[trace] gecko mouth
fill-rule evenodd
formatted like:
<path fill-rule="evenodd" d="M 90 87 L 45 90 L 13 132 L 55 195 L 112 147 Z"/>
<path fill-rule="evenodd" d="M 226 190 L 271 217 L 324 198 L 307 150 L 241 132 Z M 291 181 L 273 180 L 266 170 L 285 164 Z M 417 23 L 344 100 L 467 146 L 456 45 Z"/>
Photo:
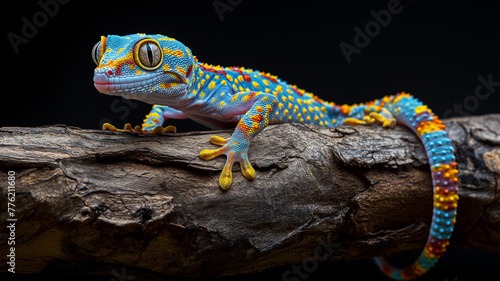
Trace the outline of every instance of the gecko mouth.
<path fill-rule="evenodd" d="M 181 85 L 187 84 L 184 78 L 176 73 L 170 72 L 158 73 L 124 77 L 114 77 L 105 72 L 97 72 L 94 76 L 94 86 L 99 92 L 110 95 L 120 95 L 126 93 L 134 93 L 149 92 L 154 85 L 160 85 L 160 87 L 171 88 Z"/>

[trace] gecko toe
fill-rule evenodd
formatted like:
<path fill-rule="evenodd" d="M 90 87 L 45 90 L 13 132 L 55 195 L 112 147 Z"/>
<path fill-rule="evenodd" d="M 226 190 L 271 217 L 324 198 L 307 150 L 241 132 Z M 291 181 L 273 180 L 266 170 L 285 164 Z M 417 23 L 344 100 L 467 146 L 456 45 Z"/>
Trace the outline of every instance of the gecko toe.
<path fill-rule="evenodd" d="M 210 142 L 213 144 L 217 145 L 222 146 L 228 143 L 229 141 L 229 139 L 227 139 L 217 136 L 216 137 L 215 135 L 210 137 Z"/>
<path fill-rule="evenodd" d="M 255 171 L 249 161 L 246 153 L 242 153 L 240 162 L 240 166 L 242 174 L 248 179 L 254 179 L 255 177 Z"/>

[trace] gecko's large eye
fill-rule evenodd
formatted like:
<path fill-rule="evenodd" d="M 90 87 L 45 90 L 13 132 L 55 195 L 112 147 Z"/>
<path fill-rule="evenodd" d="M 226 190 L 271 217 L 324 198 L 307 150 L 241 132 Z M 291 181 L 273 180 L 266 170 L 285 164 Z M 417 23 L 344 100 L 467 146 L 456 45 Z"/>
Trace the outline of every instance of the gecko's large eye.
<path fill-rule="evenodd" d="M 163 58 L 162 50 L 159 43 L 153 39 L 145 39 L 141 41 L 136 45 L 135 54 L 135 60 L 138 65 L 143 68 L 147 70 L 153 70 L 157 68 L 162 64 Z"/>
<path fill-rule="evenodd" d="M 95 64 L 99 66 L 100 63 L 105 51 L 106 47 L 107 37 L 103 36 L 101 36 L 101 40 L 95 44 L 93 48 L 92 49 L 92 58 Z"/>
<path fill-rule="evenodd" d="M 101 48 L 101 43 L 99 40 L 99 42 L 95 44 L 92 50 L 92 58 L 95 64 L 98 65 L 99 65 L 102 57 Z"/>

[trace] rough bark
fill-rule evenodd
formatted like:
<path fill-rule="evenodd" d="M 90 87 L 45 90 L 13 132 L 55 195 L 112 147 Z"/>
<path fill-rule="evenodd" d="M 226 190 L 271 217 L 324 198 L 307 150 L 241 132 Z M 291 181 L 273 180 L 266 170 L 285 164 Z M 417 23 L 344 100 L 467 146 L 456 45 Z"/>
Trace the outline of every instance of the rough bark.
<path fill-rule="evenodd" d="M 8 171 L 15 171 L 15 238 L 16 272 L 38 272 L 55 262 L 94 272 L 108 264 L 125 266 L 136 275 L 184 277 L 223 276 L 256 271 L 297 263 L 309 258 L 339 261 L 377 256 L 385 254 L 416 253 L 422 249 L 428 233 L 432 209 L 432 189 L 429 167 L 424 148 L 416 137 L 406 128 L 354 127 L 324 128 L 309 125 L 288 124 L 267 127 L 252 143 L 249 154 L 257 175 L 253 181 L 246 180 L 235 166 L 233 170 L 233 184 L 227 192 L 218 188 L 218 176 L 225 161 L 224 156 L 205 162 L 198 157 L 199 150 L 211 147 L 209 136 L 215 134 L 228 137 L 232 131 L 198 132 L 156 135 L 142 135 L 83 129 L 59 125 L 36 128 L 0 127 L 0 187 L 2 191 L 0 221 L 2 231 L 0 247 L 0 271 L 7 271 L 8 238 L 10 234 L 7 208 L 8 198 Z M 500 252 L 500 114 L 446 120 L 446 124 L 458 157 L 460 197 L 457 223 L 451 246 L 475 247 Z"/>

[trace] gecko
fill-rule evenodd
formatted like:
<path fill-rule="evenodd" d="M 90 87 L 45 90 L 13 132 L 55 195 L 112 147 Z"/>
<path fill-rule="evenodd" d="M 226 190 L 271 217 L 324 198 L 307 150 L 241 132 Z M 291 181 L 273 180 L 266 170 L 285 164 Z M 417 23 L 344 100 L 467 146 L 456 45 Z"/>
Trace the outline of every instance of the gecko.
<path fill-rule="evenodd" d="M 398 126 L 407 127 L 415 133 L 424 145 L 430 162 L 434 193 L 432 222 L 425 247 L 414 263 L 407 267 L 400 269 L 393 266 L 383 257 L 376 257 L 375 262 L 382 272 L 395 280 L 410 280 L 422 275 L 430 269 L 445 252 L 454 228 L 458 198 L 458 172 L 452 143 L 441 120 L 423 103 L 408 93 L 402 92 L 365 103 L 341 105 L 326 101 L 269 73 L 242 67 L 225 67 L 200 62 L 188 47 L 171 37 L 160 35 L 133 34 L 125 36 L 110 35 L 101 37 L 92 50 L 92 58 L 96 65 L 93 78 L 95 88 L 102 94 L 138 100 L 154 105 L 140 127 L 127 123 L 122 130 L 106 122 L 102 129 L 118 132 L 130 132 L 150 134 L 176 132 L 175 126 L 162 126 L 167 119 L 191 119 L 213 129 L 236 128 L 230 137 L 210 136 L 210 142 L 220 147 L 216 149 L 204 149 L 199 154 L 200 159 L 209 160 L 222 155 L 227 157 L 219 179 L 219 187 L 226 191 L 232 183 L 232 166 L 239 162 L 243 176 L 250 180 L 257 175 L 249 160 L 248 150 L 252 140 L 270 124 L 291 123 L 311 124 L 327 127 L 344 126 L 379 125 L 389 129 Z"/>

